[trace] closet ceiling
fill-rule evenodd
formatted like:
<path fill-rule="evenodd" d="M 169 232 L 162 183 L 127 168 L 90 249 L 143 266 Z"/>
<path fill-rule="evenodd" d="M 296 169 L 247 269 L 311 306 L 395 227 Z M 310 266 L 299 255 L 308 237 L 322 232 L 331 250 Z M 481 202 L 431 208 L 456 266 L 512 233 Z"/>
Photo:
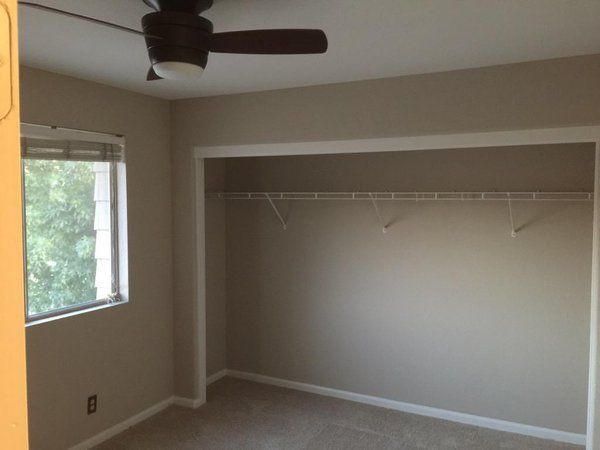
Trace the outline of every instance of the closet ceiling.
<path fill-rule="evenodd" d="M 145 76 L 148 66 L 147 52 L 142 38 L 89 23 L 20 6 L 20 51 L 23 64 L 160 97 L 172 99 L 256 91 L 442 71 L 594 53 L 600 52 L 600 2 L 588 0 L 360 0 L 217 0 L 206 16 L 215 24 L 216 32 L 257 28 L 322 28 L 327 32 L 330 44 L 328 53 L 323 55 L 295 56 L 213 55 L 202 79 L 192 82 L 170 81 L 146 82 Z M 37 0 L 44 4 L 139 29 L 141 16 L 151 10 L 140 0 Z"/>

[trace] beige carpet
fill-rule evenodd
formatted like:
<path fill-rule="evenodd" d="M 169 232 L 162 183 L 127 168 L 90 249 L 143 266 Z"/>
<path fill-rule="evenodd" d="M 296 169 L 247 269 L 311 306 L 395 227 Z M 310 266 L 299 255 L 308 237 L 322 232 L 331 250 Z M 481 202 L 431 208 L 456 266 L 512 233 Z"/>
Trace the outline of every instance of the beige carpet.
<path fill-rule="evenodd" d="M 489 430 L 316 395 L 229 378 L 225 378 L 209 386 L 207 404 L 195 410 L 178 407 L 172 407 L 102 444 L 96 449 L 228 449 L 408 449 L 469 449 L 473 450 L 500 449 L 538 450 L 577 449 L 581 447 Z"/>

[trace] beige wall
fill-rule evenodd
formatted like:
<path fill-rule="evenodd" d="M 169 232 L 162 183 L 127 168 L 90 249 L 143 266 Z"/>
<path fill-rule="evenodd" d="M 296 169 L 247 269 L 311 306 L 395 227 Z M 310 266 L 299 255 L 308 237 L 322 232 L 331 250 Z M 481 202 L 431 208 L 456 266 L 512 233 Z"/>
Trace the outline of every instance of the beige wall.
<path fill-rule="evenodd" d="M 491 67 L 486 68 L 266 92 L 176 101 L 172 103 L 173 165 L 174 181 L 173 203 L 174 211 L 174 315 L 178 326 L 175 337 L 175 387 L 178 394 L 193 397 L 199 397 L 196 381 L 205 375 L 189 370 L 189 361 L 194 359 L 192 307 L 197 300 L 195 295 L 194 248 L 188 244 L 194 234 L 193 215 L 193 181 L 192 148 L 198 145 L 246 144 L 330 140 L 493 130 L 538 128 L 594 124 L 600 124 L 600 55 L 587 56 Z"/>
<path fill-rule="evenodd" d="M 511 239 L 507 203 L 379 203 L 384 219 L 393 224 L 384 236 L 370 202 L 278 202 L 289 223 L 284 232 L 266 201 L 226 201 L 227 245 L 227 367 L 411 403 L 583 434 L 586 424 L 593 203 L 515 203 L 514 209 L 518 238 Z M 299 157 L 228 159 L 227 191 L 330 190 L 503 190 L 588 191 L 593 189 L 594 145 L 572 145 Z M 224 201 L 208 200 L 209 209 Z M 207 210 L 207 224 L 215 220 Z"/>
<path fill-rule="evenodd" d="M 194 145 L 238 144 L 339 139 L 591 124 L 600 124 L 600 55 L 461 71 L 258 93 L 172 102 L 169 125 L 169 103 L 88 82 L 26 68 L 22 74 L 23 121 L 126 134 L 128 142 L 128 174 L 131 304 L 28 329 L 30 386 L 33 445 L 60 445 L 76 442 L 172 394 L 171 359 L 175 369 L 174 393 L 193 398 L 201 398 L 203 371 L 195 370 L 198 355 L 194 346 L 195 334 L 207 332 L 209 371 L 222 367 L 223 325 L 198 329 L 194 317 L 196 275 L 193 260 L 193 167 L 191 153 Z M 209 274 L 208 294 L 215 300 L 206 305 L 210 323 L 223 324 L 223 281 Z M 89 418 L 79 412 L 91 385 L 99 391 L 99 413 Z M 221 216 L 221 225 L 213 226 L 207 252 L 219 254 L 226 244 L 218 233 L 225 218 Z M 171 278 L 171 244 L 173 248 L 173 284 Z M 169 144 L 173 152 L 173 167 L 169 158 Z M 215 265 L 212 274 L 221 272 L 220 265 Z M 102 355 L 113 355 L 108 364 Z M 173 329 L 170 314 L 178 326 Z M 171 216 L 174 238 L 171 242 Z M 82 369 L 73 372 L 73 364 Z"/>
<path fill-rule="evenodd" d="M 226 237 L 225 233 L 226 225 L 226 205 L 222 202 L 207 202 L 205 206 L 206 210 L 205 246 L 206 256 L 206 375 L 214 374 L 226 368 Z M 210 191 L 222 191 L 226 189 L 226 166 L 224 160 L 215 159 L 206 161 L 205 168 L 205 190 Z"/>
<path fill-rule="evenodd" d="M 193 260 L 192 181 L 191 149 L 196 145 L 324 140 L 468 131 L 573 125 L 600 123 L 600 56 L 591 56 L 462 71 L 250 94 L 172 102 L 171 126 L 173 161 L 174 274 L 176 282 L 173 287 L 175 331 L 175 393 L 189 397 L 198 397 L 198 381 L 203 375 L 194 372 L 193 316 L 189 313 L 195 301 L 195 277 Z M 132 296 L 132 303 L 124 307 L 127 317 L 116 308 L 63 321 L 94 336 L 93 330 L 111 322 L 115 333 L 101 333 L 108 348 L 115 350 L 124 372 L 117 381 L 106 375 L 115 367 L 102 366 L 84 346 L 78 351 L 82 367 L 89 367 L 93 377 L 123 392 L 121 378 L 132 378 L 143 372 L 148 379 L 147 392 L 136 392 L 145 388 L 136 384 L 125 398 L 122 413 L 102 417 L 102 406 L 89 429 L 80 428 L 79 435 L 86 436 L 134 412 L 149 397 L 158 397 L 169 391 L 170 376 L 163 361 L 170 358 L 169 296 L 171 283 L 168 272 L 170 251 L 168 207 L 170 196 L 168 147 L 169 143 L 168 103 L 94 84 L 24 68 L 23 79 L 23 119 L 27 121 L 126 134 L 129 146 L 128 178 L 130 203 L 130 258 L 145 261 L 143 266 L 131 268 L 131 290 L 153 305 L 145 324 L 136 324 L 133 339 L 123 339 L 118 332 L 131 317 L 141 313 Z M 154 341 L 152 354 L 142 357 L 148 364 L 131 364 L 126 356 L 131 347 L 117 347 L 124 341 L 137 349 L 148 338 L 160 335 L 167 338 Z M 58 327 L 50 323 L 27 332 L 31 345 L 43 349 L 36 342 L 52 343 L 51 333 L 60 333 Z M 48 383 L 49 374 L 43 372 L 42 356 L 34 358 L 40 365 L 29 363 L 33 377 Z M 60 393 L 39 388 L 40 405 L 56 403 Z M 50 433 L 46 418 L 38 415 L 42 437 Z M 61 367 L 60 358 L 48 356 L 47 367 Z M 66 431 L 57 426 L 52 432 L 59 440 Z M 218 342 L 219 326 L 206 339 Z M 65 411 L 80 411 L 77 398 Z M 216 355 L 208 365 L 216 369 L 220 364 Z M 54 377 L 58 381 L 61 371 L 57 369 Z"/>
<path fill-rule="evenodd" d="M 223 185 L 212 182 L 218 172 L 218 161 L 227 161 L 226 191 L 293 191 L 300 192 L 308 188 L 312 190 L 347 192 L 368 191 L 382 192 L 386 191 L 411 192 L 416 190 L 425 191 L 544 191 L 549 192 L 555 189 L 563 191 L 593 191 L 594 157 L 592 144 L 572 144 L 567 145 L 546 145 L 402 152 L 360 154 L 274 157 L 270 158 L 233 158 L 225 160 L 207 160 L 207 190 L 217 190 Z"/>
<path fill-rule="evenodd" d="M 30 438 L 31 448 L 47 450 L 67 448 L 171 396 L 173 391 L 172 256 L 171 176 L 169 118 L 170 111 L 168 102 L 76 79 L 23 67 L 21 74 L 22 120 L 26 122 L 121 134 L 126 136 L 129 255 L 129 304 L 118 306 L 28 327 L 27 332 L 27 356 Z M 98 413 L 86 416 L 86 398 L 93 393 L 98 393 Z"/>

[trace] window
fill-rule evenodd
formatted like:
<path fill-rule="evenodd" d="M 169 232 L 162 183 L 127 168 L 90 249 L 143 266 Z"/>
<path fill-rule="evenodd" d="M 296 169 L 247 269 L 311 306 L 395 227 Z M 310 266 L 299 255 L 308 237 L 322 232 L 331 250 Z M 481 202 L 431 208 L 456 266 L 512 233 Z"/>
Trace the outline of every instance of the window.
<path fill-rule="evenodd" d="M 24 199 L 26 316 L 28 322 L 121 301 L 119 285 L 118 167 L 123 158 L 123 146 L 119 144 L 77 140 L 24 137 L 22 141 L 22 162 Z"/>

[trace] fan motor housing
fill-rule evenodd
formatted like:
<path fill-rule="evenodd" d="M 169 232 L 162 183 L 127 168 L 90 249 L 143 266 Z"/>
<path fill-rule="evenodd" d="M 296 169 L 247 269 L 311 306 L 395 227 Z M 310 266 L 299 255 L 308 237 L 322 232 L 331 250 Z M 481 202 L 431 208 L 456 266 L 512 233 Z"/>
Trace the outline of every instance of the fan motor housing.
<path fill-rule="evenodd" d="M 177 11 L 161 11 L 145 15 L 142 19 L 143 32 L 147 35 L 145 39 L 150 61 L 153 65 L 159 62 L 174 61 L 189 63 L 205 68 L 208 60 L 208 43 L 213 30 L 212 22 L 198 15 Z"/>

